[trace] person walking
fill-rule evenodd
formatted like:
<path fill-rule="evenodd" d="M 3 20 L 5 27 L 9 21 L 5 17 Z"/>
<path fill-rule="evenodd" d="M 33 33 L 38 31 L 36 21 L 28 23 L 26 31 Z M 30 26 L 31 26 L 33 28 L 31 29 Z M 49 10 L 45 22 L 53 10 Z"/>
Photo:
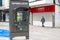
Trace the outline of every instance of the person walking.
<path fill-rule="evenodd" d="M 42 21 L 42 27 L 44 27 L 45 19 L 42 15 L 41 23 Z"/>

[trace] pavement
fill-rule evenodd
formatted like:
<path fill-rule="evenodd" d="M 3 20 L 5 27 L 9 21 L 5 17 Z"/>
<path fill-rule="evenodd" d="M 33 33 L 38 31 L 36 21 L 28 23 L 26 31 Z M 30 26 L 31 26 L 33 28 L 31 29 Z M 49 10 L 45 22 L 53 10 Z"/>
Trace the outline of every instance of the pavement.
<path fill-rule="evenodd" d="M 34 26 L 30 25 L 30 40 L 60 40 L 60 28 L 54 28 L 46 27 Z"/>
<path fill-rule="evenodd" d="M 3 31 L 3 29 L 6 30 L 10 31 L 9 26 L 9 22 L 0 22 L 0 29 L 2 29 Z M 13 40 L 26 40 L 26 37 L 24 36 L 16 36 L 18 37 L 14 37 Z M 10 38 L 8 37 L 4 37 L 0 36 L 0 40 L 10 40 Z M 1 33 L 0 34 L 1 36 Z M 6 35 L 7 35 L 7 34 L 6 33 Z M 1 30 L 0 31 L 1 32 Z"/>
<path fill-rule="evenodd" d="M 10 30 L 9 27 L 9 23 L 7 22 L 0 22 L 0 29 L 3 29 Z"/>
<path fill-rule="evenodd" d="M 46 27 L 37 26 L 29 25 L 29 40 L 60 40 L 60 28 L 56 28 Z M 9 30 L 9 24 L 7 23 L 1 23 L 0 21 L 0 29 L 4 29 Z M 26 37 L 24 36 L 22 37 L 21 36 L 13 38 L 13 40 L 26 40 Z M 4 37 L 0 37 L 0 40 L 11 40 L 8 38 Z M 28 39 L 27 38 L 27 40 L 28 40 Z"/>

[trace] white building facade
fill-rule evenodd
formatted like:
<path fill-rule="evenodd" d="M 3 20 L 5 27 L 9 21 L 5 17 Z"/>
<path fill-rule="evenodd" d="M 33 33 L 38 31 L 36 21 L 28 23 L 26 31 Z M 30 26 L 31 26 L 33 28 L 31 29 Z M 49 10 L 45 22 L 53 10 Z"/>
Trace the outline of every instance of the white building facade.
<path fill-rule="evenodd" d="M 2 21 L 9 21 L 9 14 L 8 16 L 9 12 L 9 4 L 10 0 L 2 0 L 2 6 L 0 8 L 2 16 Z M 5 19 L 4 20 L 4 18 L 5 18 Z"/>
<path fill-rule="evenodd" d="M 58 12 L 59 11 L 59 7 L 57 6 L 60 6 L 55 4 L 54 5 L 54 0 L 42 0 L 40 1 L 30 2 L 29 6 L 32 8 L 39 7 L 48 6 L 53 5 L 55 6 L 55 11 L 53 12 L 43 12 L 37 13 L 39 12 L 35 13 L 31 13 L 33 12 L 29 13 L 31 14 L 30 19 L 30 23 L 37 26 L 41 26 L 42 25 L 40 19 L 41 21 L 41 17 L 44 16 L 46 21 L 44 25 L 47 27 L 60 27 L 59 23 L 60 25 L 60 21 L 58 20 L 60 20 L 60 16 Z M 55 0 L 56 3 L 58 4 L 58 1 Z M 39 6 L 39 5 L 40 5 L 41 6 Z"/>
<path fill-rule="evenodd" d="M 9 9 L 9 4 L 10 0 L 2 0 L 2 6 L 0 6 L 0 10 Z"/>
<path fill-rule="evenodd" d="M 56 1 L 55 8 L 55 25 L 56 27 L 60 27 L 60 0 L 56 0 L 55 3 Z"/>

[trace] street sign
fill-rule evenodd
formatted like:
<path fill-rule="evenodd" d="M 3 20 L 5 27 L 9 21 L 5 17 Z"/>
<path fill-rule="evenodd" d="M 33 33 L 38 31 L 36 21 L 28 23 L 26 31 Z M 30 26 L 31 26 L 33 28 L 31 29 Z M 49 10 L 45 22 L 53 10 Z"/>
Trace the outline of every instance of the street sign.
<path fill-rule="evenodd" d="M 0 37 L 10 37 L 10 32 L 8 30 L 0 29 Z"/>

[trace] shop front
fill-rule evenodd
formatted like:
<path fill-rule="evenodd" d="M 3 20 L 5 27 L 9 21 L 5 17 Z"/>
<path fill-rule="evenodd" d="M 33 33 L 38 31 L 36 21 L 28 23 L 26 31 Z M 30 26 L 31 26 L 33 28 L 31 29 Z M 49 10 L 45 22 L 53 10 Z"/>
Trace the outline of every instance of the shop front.
<path fill-rule="evenodd" d="M 31 13 L 30 20 L 31 18 L 30 23 L 31 24 L 39 26 L 42 26 L 41 20 L 42 16 L 45 18 L 45 23 L 43 24 L 47 27 L 53 27 L 55 23 L 55 18 L 54 20 L 55 16 L 55 5 L 50 5 L 48 6 L 44 6 L 40 7 L 30 8 L 30 13 L 31 11 L 30 15 Z"/>
<path fill-rule="evenodd" d="M 2 11 L 2 22 L 9 22 L 9 11 L 10 10 L 6 9 Z"/>

